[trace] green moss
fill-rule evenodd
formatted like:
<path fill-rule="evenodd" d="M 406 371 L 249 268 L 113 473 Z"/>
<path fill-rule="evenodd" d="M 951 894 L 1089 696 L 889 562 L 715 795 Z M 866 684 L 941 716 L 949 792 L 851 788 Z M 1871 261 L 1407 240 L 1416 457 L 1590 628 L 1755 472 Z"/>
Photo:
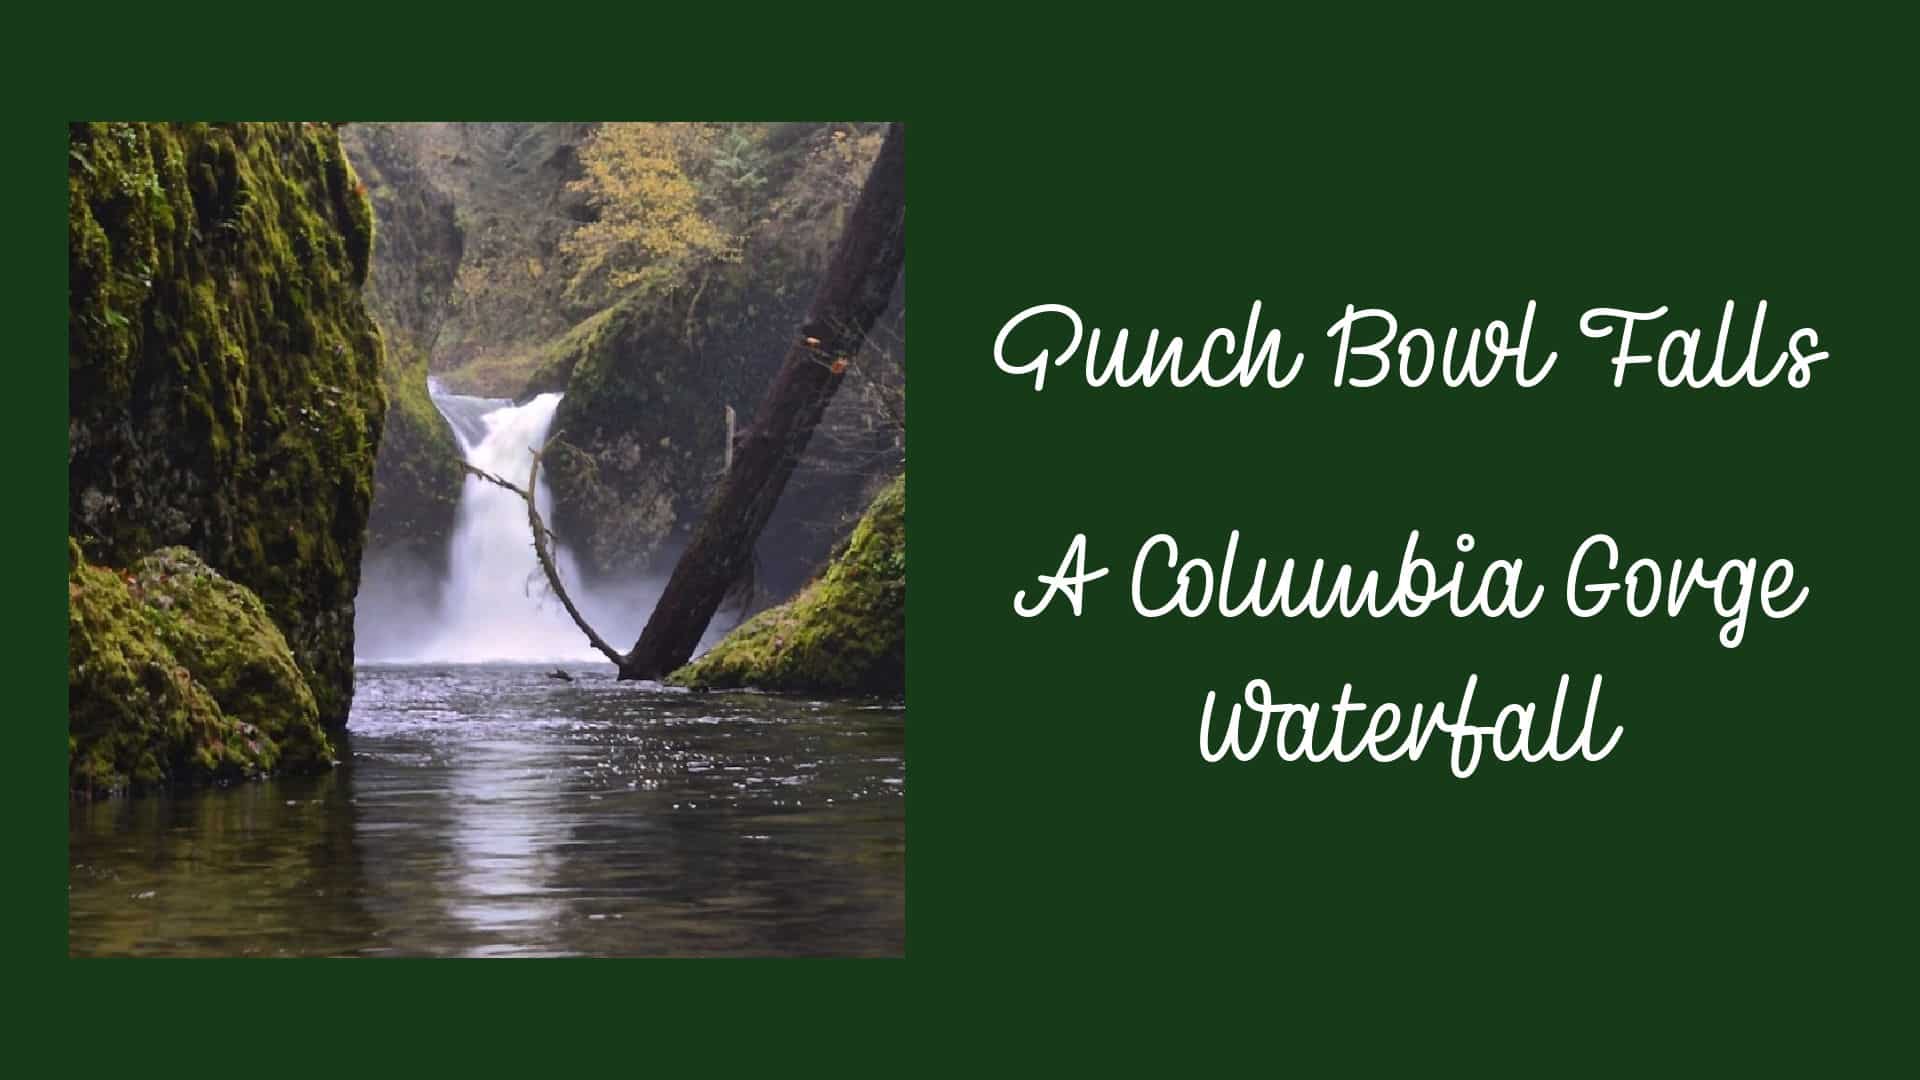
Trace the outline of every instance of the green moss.
<path fill-rule="evenodd" d="M 519 397 L 546 346 L 600 305 L 585 306 L 567 301 L 558 245 L 586 215 L 585 196 L 566 187 L 580 173 L 574 147 L 595 124 L 515 123 L 355 123 L 343 130 L 343 140 L 368 186 L 380 226 L 373 263 L 378 316 L 392 337 L 405 336 L 430 357 L 435 374 L 456 392 L 505 397 Z"/>
<path fill-rule="evenodd" d="M 352 686 L 352 605 L 372 488 L 373 461 L 387 404 L 380 380 L 382 339 L 360 299 L 374 237 L 371 209 L 331 125 L 78 123 L 69 127 L 69 531 L 95 560 L 120 566 L 157 547 L 183 544 L 258 595 L 284 634 L 328 722 L 344 722 Z"/>
<path fill-rule="evenodd" d="M 905 690 L 905 478 L 894 480 L 877 496 L 828 570 L 791 600 L 743 623 L 703 656 L 669 676 L 669 682 L 699 689 L 754 687 L 773 691 L 897 695 Z"/>
<path fill-rule="evenodd" d="M 574 370 L 583 358 L 602 354 L 609 340 L 605 332 L 620 310 L 615 306 L 596 312 L 551 341 L 534 346 L 484 354 L 441 376 L 443 383 L 456 392 L 480 396 L 518 399 L 541 393 L 566 391 Z"/>
<path fill-rule="evenodd" d="M 544 386 L 566 374 L 565 393 L 552 426 L 583 454 L 554 454 L 545 470 L 554 495 L 554 525 L 590 574 L 623 575 L 662 571 L 658 556 L 685 540 L 717 483 L 725 457 L 725 408 L 731 405 L 743 426 L 750 417 L 803 314 L 806 299 L 798 289 L 775 303 L 774 292 L 785 290 L 785 269 L 774 259 L 717 271 L 688 320 L 694 289 L 632 296 L 580 325 L 557 344 L 536 374 Z"/>
<path fill-rule="evenodd" d="M 162 549 L 121 572 L 88 564 L 77 543 L 69 539 L 69 725 L 70 787 L 77 792 L 96 793 L 161 784 L 232 779 L 274 771 L 327 768 L 334 754 L 314 698 L 283 637 L 257 595 L 217 574 L 187 548 Z"/>
<path fill-rule="evenodd" d="M 390 404 L 376 466 L 374 502 L 370 512 L 368 541 L 370 549 L 403 551 L 431 567 L 443 564 L 465 475 L 460 466 L 462 455 L 452 430 L 429 397 L 426 357 L 410 348 L 390 348 L 383 376 Z"/>
<path fill-rule="evenodd" d="M 528 389 L 566 389 L 552 425 L 585 454 L 554 454 L 545 469 L 555 499 L 552 523 L 589 575 L 616 577 L 663 573 L 671 566 L 661 557 L 686 543 L 725 469 L 727 406 L 745 429 L 799 332 L 838 231 L 830 198 L 808 210 L 782 210 L 778 220 L 753 231 L 739 260 L 705 266 L 697 277 L 674 286 L 624 295 L 615 306 L 578 325 L 533 369 Z M 870 445 L 815 438 L 782 499 L 781 517 L 769 526 L 779 541 L 762 567 L 763 579 L 788 588 L 818 562 L 833 531 L 823 525 L 858 513 L 867 482 L 892 470 Z M 864 421 L 857 400 L 842 392 L 830 406 L 844 436 Z M 775 199 L 788 208 L 804 203 L 790 190 Z M 879 371 L 879 358 L 863 353 L 862 370 Z"/>
<path fill-rule="evenodd" d="M 342 140 L 370 187 L 368 201 L 378 222 L 366 299 L 385 332 L 386 353 L 381 373 L 389 404 L 375 468 L 374 498 L 368 521 L 368 549 L 401 552 L 428 569 L 443 566 L 463 478 L 457 439 L 428 396 L 428 352 L 448 309 L 463 243 L 451 200 L 424 176 L 401 147 L 400 127 L 356 124 L 342 131 Z"/>

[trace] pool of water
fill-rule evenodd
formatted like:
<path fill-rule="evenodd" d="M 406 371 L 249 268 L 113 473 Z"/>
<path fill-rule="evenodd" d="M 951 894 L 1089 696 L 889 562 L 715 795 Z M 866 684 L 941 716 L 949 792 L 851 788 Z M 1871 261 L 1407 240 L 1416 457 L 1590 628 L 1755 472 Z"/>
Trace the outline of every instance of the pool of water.
<path fill-rule="evenodd" d="M 547 678 L 548 665 L 363 665 L 338 768 L 323 776 L 289 777 L 206 790 L 73 803 L 69 814 L 69 949 L 75 955 L 903 955 L 905 946 L 904 708 L 745 694 L 690 694 L 613 680 L 611 669 L 573 671 L 573 683 Z"/>

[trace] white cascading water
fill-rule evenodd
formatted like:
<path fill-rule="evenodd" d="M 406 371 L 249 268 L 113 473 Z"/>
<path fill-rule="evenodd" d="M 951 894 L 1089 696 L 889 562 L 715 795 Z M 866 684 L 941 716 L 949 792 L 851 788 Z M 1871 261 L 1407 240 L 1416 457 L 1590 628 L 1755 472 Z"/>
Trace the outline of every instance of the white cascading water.
<path fill-rule="evenodd" d="M 605 663 L 550 591 L 533 550 L 525 503 L 518 495 L 469 475 L 460 494 L 443 579 L 436 570 L 393 550 L 367 552 L 356 602 L 356 660 L 367 663 L 514 662 Z M 543 394 L 525 403 L 444 393 L 430 378 L 431 399 L 452 428 L 467 463 L 523 486 L 531 463 L 530 450 L 545 444 L 561 394 Z M 586 582 L 564 542 L 555 544 L 554 556 L 568 591 L 594 628 L 616 645 L 635 641 L 659 597 L 664 581 L 644 577 Z M 551 523 L 552 497 L 543 477 L 534 495 L 543 519 Z M 716 618 L 701 641 L 704 649 L 738 621 L 734 618 Z"/>
<path fill-rule="evenodd" d="M 423 568 L 371 563 L 362 579 L 357 626 L 360 660 L 375 662 L 482 662 L 491 661 L 606 662 L 588 643 L 547 585 L 533 552 L 525 504 L 518 495 L 468 475 L 460 495 L 444 581 L 433 582 Z M 562 394 L 541 394 L 521 406 L 505 400 L 447 394 L 430 382 L 433 400 L 453 429 L 465 459 L 476 467 L 524 486 L 531 459 L 530 450 L 544 444 Z M 571 554 L 560 544 L 554 554 L 570 592 L 597 629 L 616 642 L 637 634 L 658 595 L 655 582 L 599 583 L 591 589 L 581 580 Z M 551 518 L 551 494 L 543 478 L 534 495 L 544 520 Z"/>
<path fill-rule="evenodd" d="M 549 594 L 531 547 L 532 535 L 524 503 L 516 494 L 469 475 L 461 494 L 452 541 L 439 630 L 427 654 L 432 659 L 453 661 L 599 659 L 556 599 Z M 442 396 L 440 402 L 455 428 L 467 461 L 478 468 L 524 485 L 532 450 L 544 444 L 561 394 L 539 395 L 524 405 Z M 551 496 L 543 479 L 534 494 L 543 519 L 551 517 Z M 555 555 L 568 582 L 579 580 L 564 549 Z M 474 417 L 475 405 L 486 409 Z"/>

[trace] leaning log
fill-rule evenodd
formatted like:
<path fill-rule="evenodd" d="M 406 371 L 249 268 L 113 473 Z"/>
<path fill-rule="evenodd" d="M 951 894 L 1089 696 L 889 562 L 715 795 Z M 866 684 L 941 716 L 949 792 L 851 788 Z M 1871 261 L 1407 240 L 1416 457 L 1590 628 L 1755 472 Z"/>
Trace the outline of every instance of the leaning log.
<path fill-rule="evenodd" d="M 619 663 L 621 679 L 656 679 L 686 663 L 731 586 L 748 570 L 755 545 L 852 358 L 887 305 L 905 260 L 904 127 L 892 125 L 865 183 L 823 281 L 773 383 L 735 449 L 732 464 L 708 506 L 635 646 Z"/>

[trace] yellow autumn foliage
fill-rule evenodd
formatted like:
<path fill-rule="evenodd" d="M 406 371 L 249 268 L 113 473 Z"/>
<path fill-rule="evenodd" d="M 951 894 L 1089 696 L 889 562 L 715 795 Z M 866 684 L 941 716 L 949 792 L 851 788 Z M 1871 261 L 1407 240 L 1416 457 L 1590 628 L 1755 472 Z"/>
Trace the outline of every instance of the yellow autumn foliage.
<path fill-rule="evenodd" d="M 711 260 L 737 258 L 741 236 L 714 220 L 692 171 L 711 156 L 721 126 L 708 124 L 634 122 L 604 124 L 580 150 L 584 175 L 569 186 L 588 195 L 599 219 L 581 225 L 562 243 L 562 252 L 572 261 L 575 288 L 603 279 L 613 290 L 668 284 L 689 266 Z"/>

